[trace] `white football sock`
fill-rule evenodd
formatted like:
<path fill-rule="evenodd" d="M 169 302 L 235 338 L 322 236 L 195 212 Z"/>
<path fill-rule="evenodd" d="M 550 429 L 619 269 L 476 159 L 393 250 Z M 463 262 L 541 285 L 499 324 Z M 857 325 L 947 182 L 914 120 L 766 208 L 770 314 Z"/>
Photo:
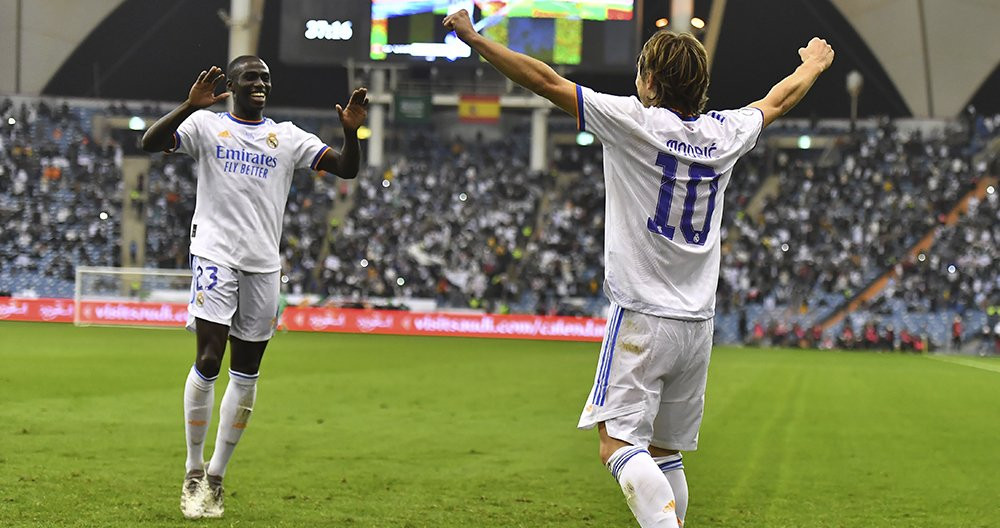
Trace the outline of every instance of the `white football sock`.
<path fill-rule="evenodd" d="M 204 470 L 204 444 L 214 405 L 214 384 L 217 377 L 207 378 L 201 375 L 196 366 L 192 366 L 186 381 L 184 393 L 184 403 L 185 433 L 187 445 L 187 453 L 186 468 L 187 472 Z"/>
<path fill-rule="evenodd" d="M 657 464 L 667 479 L 675 496 L 676 508 L 676 514 L 679 524 L 683 525 L 684 520 L 688 503 L 688 488 L 681 453 L 663 457 L 656 457 L 653 459 Z"/>
<path fill-rule="evenodd" d="M 678 523 L 675 511 L 674 495 L 668 481 L 646 449 L 632 446 L 625 446 L 616 451 L 607 461 L 607 467 L 619 483 L 631 510 L 642 528 L 678 528 Z"/>
<path fill-rule="evenodd" d="M 230 380 L 220 406 L 220 419 L 214 453 L 209 464 L 208 475 L 223 477 L 230 458 L 246 427 L 252 413 L 256 395 L 257 374 L 249 375 L 229 370 Z"/>

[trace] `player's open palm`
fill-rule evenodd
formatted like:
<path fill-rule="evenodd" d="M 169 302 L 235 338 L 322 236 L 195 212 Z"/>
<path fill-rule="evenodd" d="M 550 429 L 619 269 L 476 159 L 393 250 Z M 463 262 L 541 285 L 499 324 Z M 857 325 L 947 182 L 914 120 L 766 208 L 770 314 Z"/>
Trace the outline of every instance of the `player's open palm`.
<path fill-rule="evenodd" d="M 355 90 L 352 94 L 346 107 L 342 107 L 339 103 L 335 106 L 343 127 L 347 130 L 356 131 L 365 121 L 367 114 L 368 99 L 367 98 L 367 89 L 362 87 Z"/>
<path fill-rule="evenodd" d="M 834 52 L 832 48 L 825 39 L 814 37 L 809 42 L 806 47 L 799 49 L 799 54 L 803 62 L 813 61 L 821 67 L 825 71 L 831 65 L 834 58 Z"/>
<path fill-rule="evenodd" d="M 225 78 L 224 72 L 216 66 L 212 66 L 208 71 L 202 71 L 189 91 L 188 102 L 191 106 L 198 108 L 206 108 L 226 99 L 231 95 L 228 91 L 215 96 L 215 89 L 219 81 Z"/>

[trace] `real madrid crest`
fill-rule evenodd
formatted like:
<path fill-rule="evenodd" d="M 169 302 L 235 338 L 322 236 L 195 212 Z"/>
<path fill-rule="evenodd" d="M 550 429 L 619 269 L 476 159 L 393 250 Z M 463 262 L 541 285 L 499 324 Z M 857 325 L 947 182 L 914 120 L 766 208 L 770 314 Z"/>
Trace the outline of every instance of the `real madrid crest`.
<path fill-rule="evenodd" d="M 204 305 L 204 292 L 199 291 L 196 296 L 196 302 L 199 307 Z"/>
<path fill-rule="evenodd" d="M 273 149 L 277 148 L 279 143 L 276 134 L 272 132 L 273 133 L 268 133 L 266 140 L 267 145 Z"/>

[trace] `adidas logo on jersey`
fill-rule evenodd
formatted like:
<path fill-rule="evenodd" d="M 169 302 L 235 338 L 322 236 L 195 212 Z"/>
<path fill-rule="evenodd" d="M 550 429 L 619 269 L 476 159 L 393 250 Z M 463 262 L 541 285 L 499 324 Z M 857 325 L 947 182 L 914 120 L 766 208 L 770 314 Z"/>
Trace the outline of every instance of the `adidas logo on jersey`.
<path fill-rule="evenodd" d="M 218 134 L 218 137 L 223 138 L 230 138 L 231 136 L 230 132 L 228 130 L 224 130 Z"/>

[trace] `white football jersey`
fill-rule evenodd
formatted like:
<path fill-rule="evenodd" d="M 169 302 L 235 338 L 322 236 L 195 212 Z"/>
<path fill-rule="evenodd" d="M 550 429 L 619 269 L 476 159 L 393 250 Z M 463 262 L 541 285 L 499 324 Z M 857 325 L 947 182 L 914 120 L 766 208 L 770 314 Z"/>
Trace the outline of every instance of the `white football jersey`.
<path fill-rule="evenodd" d="M 197 196 L 190 234 L 190 253 L 241 271 L 262 273 L 280 270 L 279 244 L 283 216 L 294 169 L 314 168 L 329 148 L 316 136 L 300 129 L 291 122 L 277 123 L 267 118 L 258 122 L 242 120 L 226 112 L 220 113 L 199 110 L 185 120 L 174 135 L 176 151 L 188 154 L 196 160 Z"/>
<path fill-rule="evenodd" d="M 602 94 L 577 85 L 578 128 L 592 133 L 603 142 L 606 191 L 605 231 L 605 292 L 610 300 L 629 310 L 675 319 L 702 320 L 713 317 L 720 264 L 720 231 L 725 191 L 738 158 L 753 148 L 763 126 L 763 112 L 751 107 L 702 114 L 696 118 L 683 118 L 669 109 L 643 106 L 636 97 L 622 97 Z"/>

